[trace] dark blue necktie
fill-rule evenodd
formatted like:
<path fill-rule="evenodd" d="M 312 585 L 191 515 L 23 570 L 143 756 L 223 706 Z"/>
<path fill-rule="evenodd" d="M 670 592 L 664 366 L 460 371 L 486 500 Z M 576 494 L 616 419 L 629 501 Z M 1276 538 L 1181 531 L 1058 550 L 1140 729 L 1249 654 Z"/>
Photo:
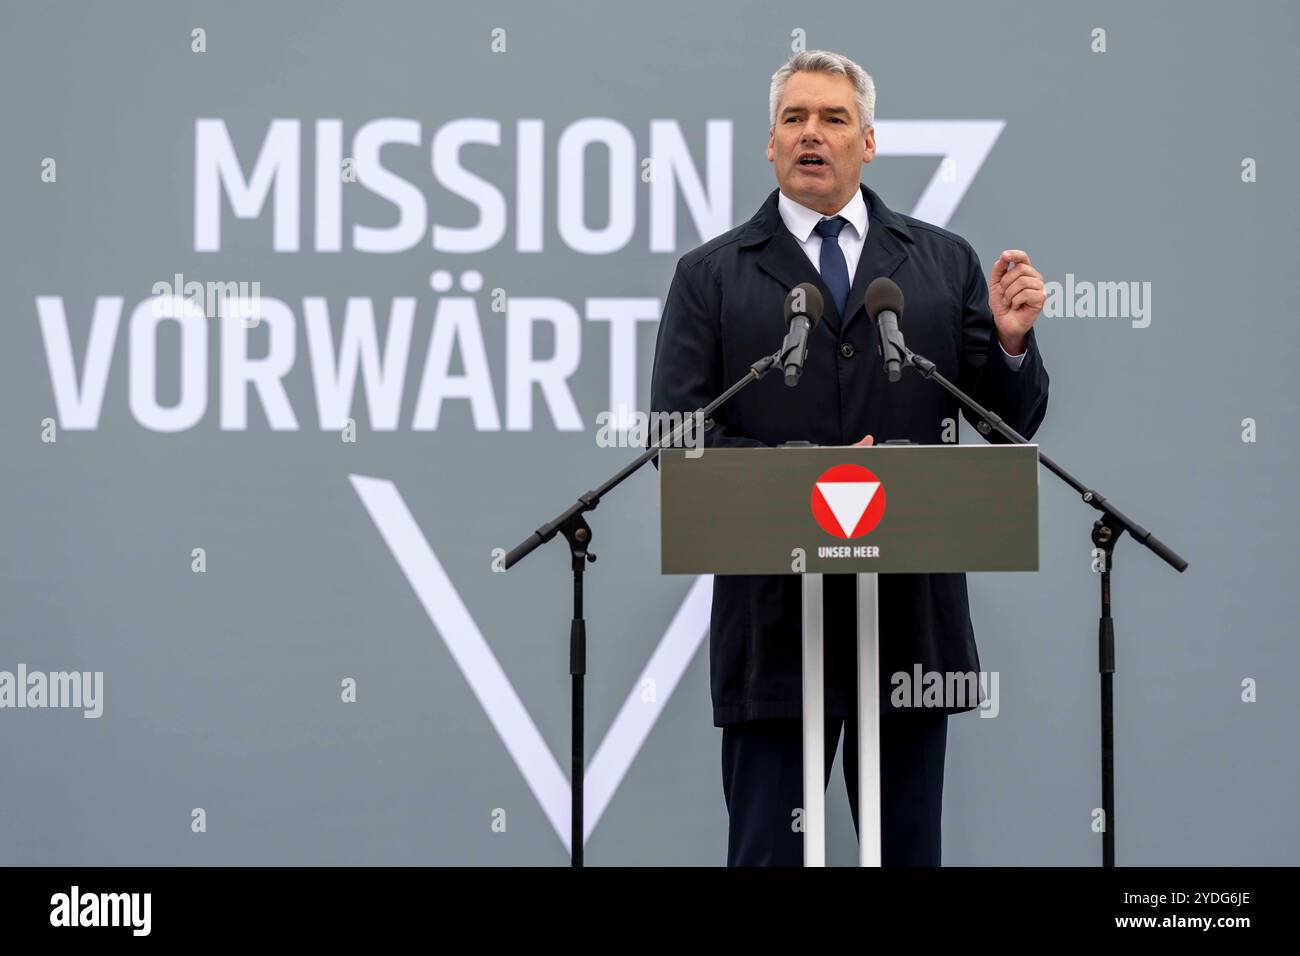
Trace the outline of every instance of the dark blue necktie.
<path fill-rule="evenodd" d="M 843 217 L 838 216 L 832 219 L 822 219 L 815 227 L 816 232 L 822 237 L 820 252 L 820 275 L 833 296 L 839 317 L 844 319 L 848 295 L 850 290 L 850 279 L 844 254 L 837 238 L 848 221 Z"/>

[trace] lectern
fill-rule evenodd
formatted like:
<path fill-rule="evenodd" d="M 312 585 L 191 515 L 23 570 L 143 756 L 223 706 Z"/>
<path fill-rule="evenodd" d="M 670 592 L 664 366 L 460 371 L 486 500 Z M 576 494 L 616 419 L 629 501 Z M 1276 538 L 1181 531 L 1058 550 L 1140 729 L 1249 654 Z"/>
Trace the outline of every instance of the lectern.
<path fill-rule="evenodd" d="M 1036 445 L 885 445 L 865 447 L 763 447 L 663 450 L 660 461 L 661 571 L 666 574 L 802 575 L 803 609 L 802 646 L 804 863 L 808 866 L 825 866 L 824 686 L 822 574 L 857 575 L 858 640 L 857 649 L 860 865 L 881 865 L 879 724 L 881 676 L 879 672 L 878 587 L 879 574 L 1038 570 L 1038 449 Z"/>

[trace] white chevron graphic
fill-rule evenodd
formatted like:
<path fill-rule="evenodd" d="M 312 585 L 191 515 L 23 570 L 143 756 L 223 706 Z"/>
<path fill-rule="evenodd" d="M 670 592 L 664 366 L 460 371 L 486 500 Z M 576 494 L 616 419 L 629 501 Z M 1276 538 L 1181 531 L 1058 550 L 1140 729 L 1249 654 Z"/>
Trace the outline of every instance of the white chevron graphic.
<path fill-rule="evenodd" d="M 349 474 L 353 486 L 417 596 L 565 848 L 569 851 L 571 787 L 566 777 L 392 481 Z M 583 844 L 585 845 L 708 631 L 712 576 L 697 577 L 585 770 Z M 639 691 L 644 680 L 653 680 L 658 692 L 654 701 L 643 700 Z"/>

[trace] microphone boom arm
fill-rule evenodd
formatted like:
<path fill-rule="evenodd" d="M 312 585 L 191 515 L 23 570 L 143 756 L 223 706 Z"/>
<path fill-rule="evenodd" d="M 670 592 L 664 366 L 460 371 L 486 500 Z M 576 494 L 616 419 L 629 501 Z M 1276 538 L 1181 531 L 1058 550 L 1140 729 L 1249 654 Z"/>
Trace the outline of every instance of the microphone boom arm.
<path fill-rule="evenodd" d="M 1041 463 L 1079 494 L 1084 502 L 1110 519 L 1108 523 L 1116 528 L 1115 537 L 1125 531 L 1180 573 L 1187 568 L 1188 562 L 1135 521 L 1116 508 L 1098 491 L 1088 487 L 1040 450 L 1038 456 Z M 893 341 L 893 346 L 899 351 L 905 366 L 914 368 L 924 377 L 937 383 L 980 417 L 979 431 L 986 436 L 993 429 L 1013 443 L 1029 444 L 1028 440 L 1013 429 L 997 414 L 981 406 L 938 372 L 934 363 L 910 349 L 900 341 Z"/>

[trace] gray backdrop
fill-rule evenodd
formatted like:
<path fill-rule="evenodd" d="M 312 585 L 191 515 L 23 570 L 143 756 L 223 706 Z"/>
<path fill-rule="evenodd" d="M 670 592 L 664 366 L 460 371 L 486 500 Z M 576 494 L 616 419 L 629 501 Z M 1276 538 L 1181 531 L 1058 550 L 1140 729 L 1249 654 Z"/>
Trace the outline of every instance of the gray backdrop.
<path fill-rule="evenodd" d="M 1296 663 L 1296 433 L 1285 417 L 1297 358 L 1297 188 L 1296 11 L 1283 3 L 1091 5 L 825 3 L 778 12 L 769 4 L 444 4 L 46 4 L 7 3 L 0 32 L 2 231 L 0 671 L 103 671 L 103 716 L 56 709 L 0 709 L 0 861 L 11 864 L 563 864 L 567 848 L 542 806 L 564 807 L 568 759 L 568 560 L 557 540 L 505 575 L 490 560 L 627 459 L 631 450 L 597 447 L 596 415 L 610 403 L 610 323 L 586 318 L 588 297 L 663 298 L 677 257 L 706 239 L 681 200 L 674 249 L 651 251 L 647 185 L 638 179 L 632 239 L 606 255 L 577 252 L 557 233 L 557 139 L 570 124 L 597 116 L 617 121 L 648 156 L 651 120 L 674 120 L 702 171 L 707 120 L 727 121 L 728 226 L 748 218 L 775 184 L 765 156 L 768 79 L 799 40 L 853 56 L 876 77 L 882 155 L 863 176 L 895 209 L 913 210 L 942 157 L 889 155 L 888 121 L 1004 120 L 985 162 L 953 171 L 970 184 L 947 225 L 969 239 L 988 267 L 1004 247 L 1027 248 L 1048 280 L 1150 282 L 1151 322 L 1044 315 L 1037 328 L 1053 388 L 1040 442 L 1192 561 L 1181 576 L 1129 541 L 1118 552 L 1117 831 L 1120 864 L 1280 864 L 1297 862 Z M 1095 576 L 1086 539 L 1094 514 L 1046 474 L 1041 481 L 1041 572 L 971 576 L 972 612 L 984 667 L 1001 675 L 998 717 L 960 716 L 951 723 L 945 797 L 946 864 L 1092 864 L 1100 858 Z M 593 517 L 599 561 L 589 574 L 588 756 L 623 711 L 622 729 L 601 769 L 607 799 L 586 847 L 591 865 L 717 865 L 725 859 L 726 823 L 699 600 L 682 608 L 693 581 L 658 575 L 656 479 L 648 470 L 612 495 Z M 290 308 L 297 355 L 282 382 L 299 429 L 275 431 L 251 388 L 245 428 L 222 428 L 218 321 L 209 324 L 205 413 L 192 426 L 166 433 L 142 425 L 129 402 L 131 313 L 176 272 L 193 279 L 254 281 Z M 397 428 L 378 431 L 358 385 L 355 443 L 320 423 L 302 298 L 325 298 L 336 338 L 347 297 L 371 296 L 383 333 L 394 295 L 418 300 Z M 358 183 L 344 186 L 342 251 L 319 252 L 313 242 L 316 120 L 341 118 L 345 156 L 360 125 L 388 116 L 419 123 L 419 144 L 386 146 L 382 161 L 426 198 L 429 224 L 411 249 L 382 255 L 353 248 L 352 225 L 392 226 L 395 206 Z M 237 219 L 223 193 L 220 250 L 196 249 L 196 122 L 220 118 L 248 176 L 274 118 L 301 121 L 302 240 L 298 252 L 275 251 L 270 200 L 255 219 Z M 581 362 L 567 379 L 583 429 L 562 430 L 535 388 L 531 430 L 507 428 L 507 324 L 488 294 L 567 301 L 581 319 Z M 430 272 L 483 273 L 476 309 L 501 428 L 476 428 L 468 400 L 447 399 L 436 430 L 411 428 L 438 299 Z M 428 228 L 473 226 L 478 213 L 430 171 L 430 141 L 444 124 L 471 116 L 501 123 L 501 146 L 466 146 L 461 159 L 505 196 L 507 231 L 485 252 L 435 250 Z M 60 419 L 37 298 L 61 297 L 79 383 L 97 296 L 124 298 L 98 422 L 79 429 Z M 517 123 L 544 119 L 544 251 L 519 252 L 516 241 Z M 165 407 L 181 393 L 178 325 L 161 324 L 152 387 Z M 829 862 L 850 865 L 857 853 L 837 761 L 829 802 Z M 586 223 L 606 222 L 612 161 L 593 147 L 586 171 Z M 432 617 L 367 506 L 367 493 L 427 585 Z M 646 402 L 655 322 L 636 323 L 636 397 Z M 533 350 L 543 360 L 559 343 L 541 323 Z M 254 356 L 269 347 L 262 328 L 249 332 Z M 1257 182 L 1243 182 L 1243 159 L 1257 161 Z"/>

